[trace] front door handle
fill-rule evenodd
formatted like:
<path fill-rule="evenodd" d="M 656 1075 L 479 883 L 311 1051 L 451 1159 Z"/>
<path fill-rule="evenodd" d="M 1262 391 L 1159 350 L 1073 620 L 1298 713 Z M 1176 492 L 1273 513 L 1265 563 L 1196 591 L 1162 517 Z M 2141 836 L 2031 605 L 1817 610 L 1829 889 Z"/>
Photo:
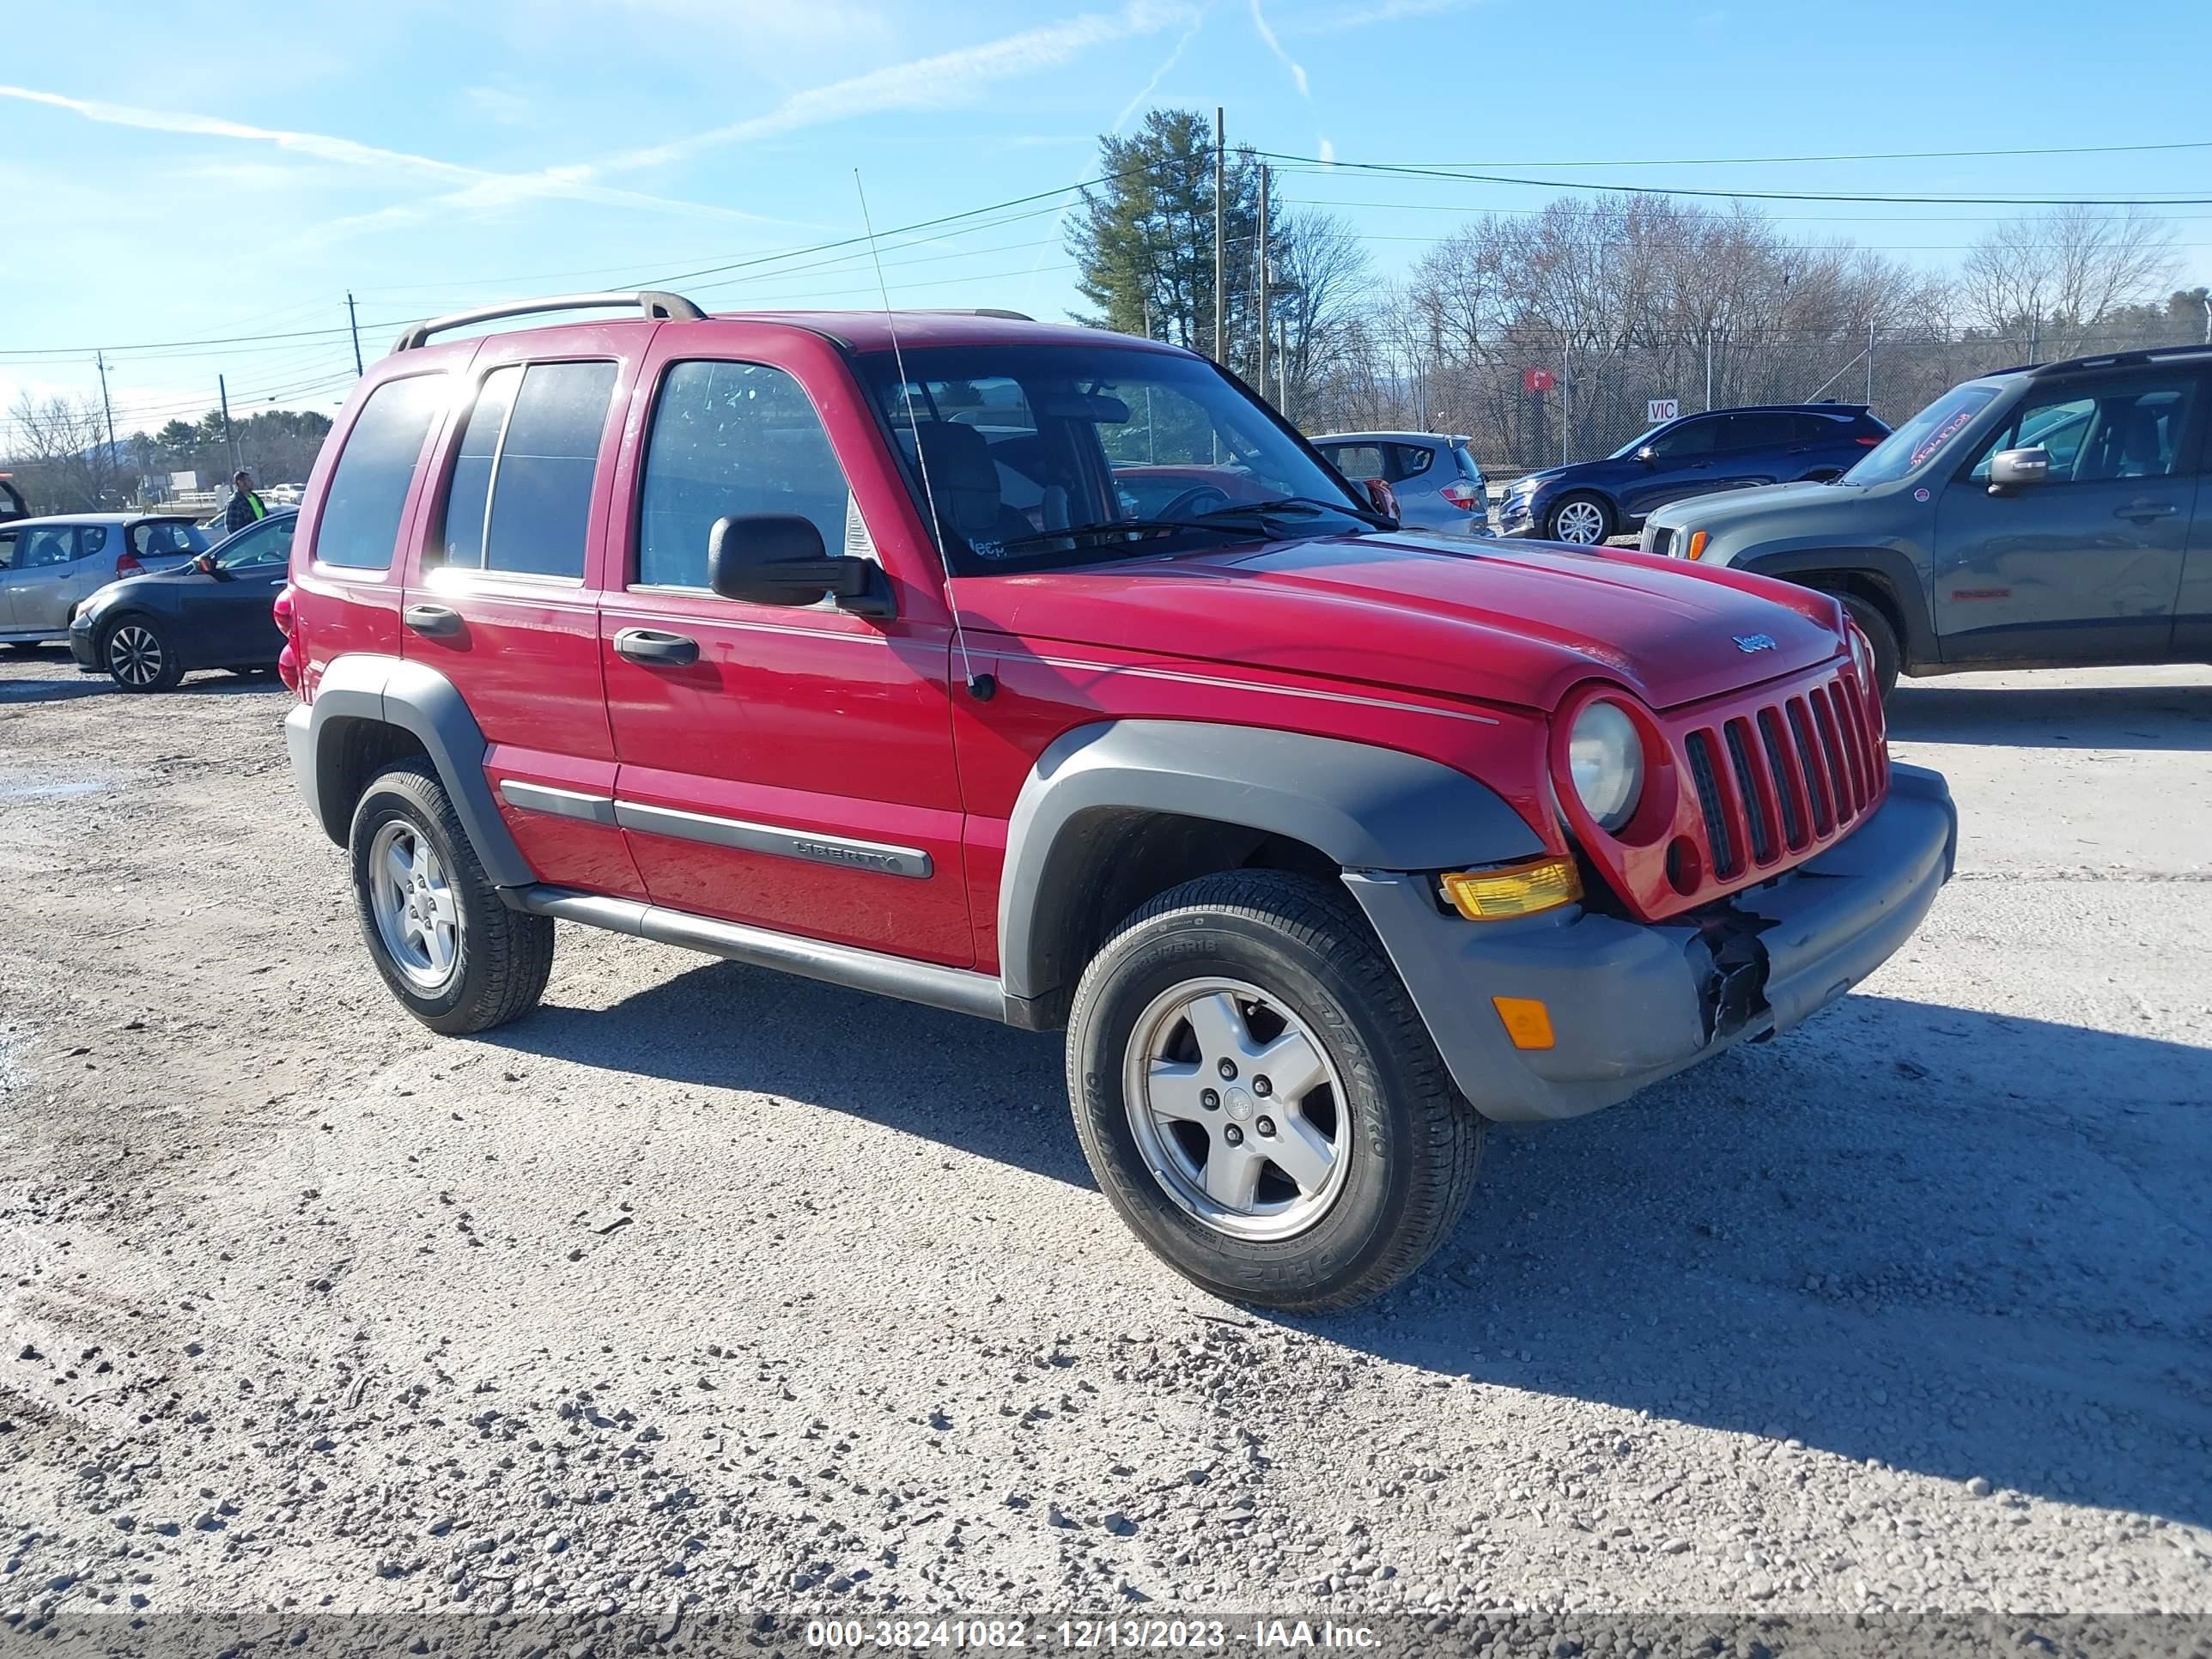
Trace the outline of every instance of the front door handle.
<path fill-rule="evenodd" d="M 459 613 L 447 607 L 433 605 L 415 605 L 405 607 L 402 618 L 407 627 L 425 635 L 441 637 L 456 635 L 463 630 L 464 622 Z"/>
<path fill-rule="evenodd" d="M 2176 516 L 2179 511 L 2178 506 L 2171 502 L 2157 502 L 2145 500 L 2132 502 L 2116 510 L 2114 516 L 2137 521 L 2147 521 L 2154 518 Z"/>
<path fill-rule="evenodd" d="M 616 633 L 612 641 L 615 651 L 625 659 L 638 664 L 685 666 L 696 663 L 699 656 L 699 643 L 690 637 L 655 629 L 626 629 Z"/>

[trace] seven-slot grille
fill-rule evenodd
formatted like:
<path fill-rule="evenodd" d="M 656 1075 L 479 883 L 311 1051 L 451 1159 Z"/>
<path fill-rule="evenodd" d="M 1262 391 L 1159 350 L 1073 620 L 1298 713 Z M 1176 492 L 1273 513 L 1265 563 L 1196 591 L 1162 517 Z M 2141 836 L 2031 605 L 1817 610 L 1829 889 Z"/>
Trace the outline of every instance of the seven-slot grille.
<path fill-rule="evenodd" d="M 1711 725 L 1692 727 L 1681 738 L 1687 770 L 1698 795 L 1712 874 L 1723 881 L 1741 876 L 1747 867 L 1765 868 L 1826 844 L 1850 829 L 1881 799 L 1887 783 L 1887 754 L 1882 738 L 1850 679 L 1838 673 L 1824 683 L 1789 693 L 1775 702 L 1735 711 Z"/>

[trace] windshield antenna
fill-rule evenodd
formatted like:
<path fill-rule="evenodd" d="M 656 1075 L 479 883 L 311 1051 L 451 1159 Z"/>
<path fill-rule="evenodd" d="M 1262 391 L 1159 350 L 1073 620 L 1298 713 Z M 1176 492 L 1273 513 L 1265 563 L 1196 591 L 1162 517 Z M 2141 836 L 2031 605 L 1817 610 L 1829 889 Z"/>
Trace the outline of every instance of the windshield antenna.
<path fill-rule="evenodd" d="M 882 304 L 914 446 L 916 465 L 922 483 L 932 539 L 945 582 L 945 596 L 951 618 L 952 639 L 958 650 L 969 693 L 979 702 L 988 702 L 995 694 L 998 684 L 993 675 L 977 672 L 969 654 L 954 586 L 954 573 L 944 538 L 915 407 L 913 383 L 908 378 L 893 310 L 860 172 L 856 167 L 854 173 L 868 246 L 878 277 Z"/>

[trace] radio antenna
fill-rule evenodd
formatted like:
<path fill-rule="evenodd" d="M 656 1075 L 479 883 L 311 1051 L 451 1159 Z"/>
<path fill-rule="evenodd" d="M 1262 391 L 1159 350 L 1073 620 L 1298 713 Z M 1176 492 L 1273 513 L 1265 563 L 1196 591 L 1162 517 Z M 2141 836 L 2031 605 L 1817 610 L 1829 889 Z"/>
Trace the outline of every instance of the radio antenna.
<path fill-rule="evenodd" d="M 945 596 L 951 618 L 952 639 L 958 650 L 968 692 L 978 701 L 990 701 L 997 688 L 995 678 L 977 672 L 969 654 L 954 586 L 954 574 L 936 503 L 915 404 L 913 383 L 908 378 L 894 313 L 860 173 L 856 167 L 854 173 L 869 250 L 878 278 L 883 308 L 909 428 L 914 439 L 915 461 L 923 489 L 931 537 L 945 580 Z"/>

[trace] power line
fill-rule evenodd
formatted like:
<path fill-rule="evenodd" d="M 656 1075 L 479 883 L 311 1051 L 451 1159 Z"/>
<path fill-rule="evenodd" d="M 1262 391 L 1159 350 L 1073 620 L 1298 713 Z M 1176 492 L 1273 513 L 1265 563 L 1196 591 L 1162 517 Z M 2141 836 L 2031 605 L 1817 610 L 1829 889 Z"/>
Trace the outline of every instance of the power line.
<path fill-rule="evenodd" d="M 1310 171 L 1361 172 L 1397 176 L 1435 178 L 1520 187 L 1650 196 L 1766 201 L 1896 204 L 2045 207 L 2106 206 L 2212 206 L 2212 197 L 1978 197 L 1881 192 L 1788 191 L 1595 183 L 1517 176 L 1400 163 L 1334 161 L 1281 152 L 1256 151 L 1259 155 L 1293 169 Z"/>
<path fill-rule="evenodd" d="M 1437 162 L 1410 164 L 1437 167 L 1625 167 L 1771 165 L 1942 159 L 1978 159 L 2032 156 L 2081 155 L 2212 149 L 2212 140 L 2141 144 L 1996 149 L 1990 149 L 1856 153 L 1769 156 L 1709 157 L 1605 161 L 1547 161 Z"/>

